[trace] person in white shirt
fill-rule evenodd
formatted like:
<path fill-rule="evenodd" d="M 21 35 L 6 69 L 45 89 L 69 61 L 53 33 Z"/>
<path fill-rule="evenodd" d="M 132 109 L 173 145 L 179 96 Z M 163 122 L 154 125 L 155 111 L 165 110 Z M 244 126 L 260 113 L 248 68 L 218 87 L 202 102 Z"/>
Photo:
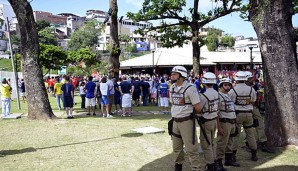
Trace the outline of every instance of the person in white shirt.
<path fill-rule="evenodd" d="M 81 105 L 81 109 L 86 109 L 85 102 L 86 98 L 85 100 L 86 96 L 85 87 L 85 82 L 81 82 L 79 88 L 79 90 L 80 96 L 82 100 Z"/>
<path fill-rule="evenodd" d="M 109 114 L 113 113 L 110 111 L 112 111 L 112 107 L 114 100 L 114 96 L 115 92 L 112 76 L 110 75 L 109 74 L 107 82 L 109 90 L 108 89 L 109 93 L 109 96 L 108 96 L 110 104 L 109 102 L 109 112 L 110 112 Z"/>
<path fill-rule="evenodd" d="M 109 86 L 107 82 L 107 78 L 105 77 L 104 76 L 101 80 L 100 86 L 100 90 L 102 95 L 101 98 L 101 110 L 104 118 L 105 116 L 108 118 L 112 118 L 112 116 L 110 114 L 109 108 L 110 104 L 109 99 Z M 104 113 L 104 106 L 106 106 L 106 115 Z"/>

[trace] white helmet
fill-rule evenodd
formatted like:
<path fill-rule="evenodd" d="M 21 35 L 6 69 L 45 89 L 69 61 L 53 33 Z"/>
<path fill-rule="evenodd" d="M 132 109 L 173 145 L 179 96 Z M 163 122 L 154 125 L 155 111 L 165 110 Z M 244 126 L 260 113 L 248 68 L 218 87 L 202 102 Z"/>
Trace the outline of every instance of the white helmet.
<path fill-rule="evenodd" d="M 171 73 L 172 72 L 180 73 L 182 77 L 186 78 L 187 76 L 187 71 L 185 67 L 181 66 L 176 66 L 172 69 Z"/>
<path fill-rule="evenodd" d="M 218 84 L 220 88 L 222 86 L 220 85 L 224 83 L 228 83 L 232 84 L 232 81 L 228 78 L 222 78 L 221 80 L 220 78 L 220 83 Z"/>
<path fill-rule="evenodd" d="M 216 84 L 216 78 L 215 74 L 211 72 L 208 72 L 204 74 L 202 79 L 202 83 L 205 84 Z"/>
<path fill-rule="evenodd" d="M 243 71 L 238 71 L 235 76 L 235 80 L 238 81 L 246 81 L 247 80 L 246 73 Z"/>
<path fill-rule="evenodd" d="M 253 74 L 249 71 L 244 71 L 246 75 L 247 80 L 249 78 L 253 78 Z"/>

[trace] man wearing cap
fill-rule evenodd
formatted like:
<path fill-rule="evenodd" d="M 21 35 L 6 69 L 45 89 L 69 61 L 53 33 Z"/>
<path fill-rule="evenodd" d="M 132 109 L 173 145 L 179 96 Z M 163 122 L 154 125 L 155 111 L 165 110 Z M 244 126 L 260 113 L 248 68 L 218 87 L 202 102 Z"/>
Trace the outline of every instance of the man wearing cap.
<path fill-rule="evenodd" d="M 253 106 L 253 116 L 254 120 L 257 120 L 258 124 L 256 125 L 255 126 L 257 134 L 258 139 L 258 143 L 260 146 L 262 151 L 265 152 L 270 153 L 274 153 L 273 149 L 270 149 L 267 145 L 267 138 L 265 134 L 265 130 L 264 119 L 259 110 L 259 105 L 258 107 L 259 102 L 257 101 Z M 247 85 L 253 87 L 254 85 L 254 79 L 253 74 L 249 71 L 245 71 L 247 79 L 246 84 Z"/>
<path fill-rule="evenodd" d="M 224 78 L 220 80 L 219 87 L 219 97 L 220 101 L 219 106 L 219 110 L 218 117 L 219 115 L 218 126 L 218 132 L 217 141 L 216 152 L 217 162 L 219 170 L 225 170 L 223 167 L 222 161 L 224 156 L 225 156 L 225 165 L 228 166 L 232 166 L 239 167 L 240 165 L 239 163 L 235 162 L 232 161 L 232 145 L 234 141 L 234 137 L 236 129 L 235 125 L 236 121 L 235 106 L 228 93 L 232 87 L 232 83 L 230 79 L 228 78 Z"/>
<path fill-rule="evenodd" d="M 218 112 L 219 100 L 219 96 L 218 92 L 213 89 L 213 87 L 216 83 L 217 82 L 215 74 L 210 72 L 206 72 L 203 76 L 202 81 L 206 88 L 205 92 L 200 94 L 200 103 L 201 103 L 203 107 L 202 112 L 202 117 L 200 118 L 201 122 L 200 137 L 200 142 L 201 142 L 205 160 L 206 164 L 206 171 L 211 171 L 215 170 L 215 146 L 214 138 L 217 127 Z"/>
<path fill-rule="evenodd" d="M 8 83 L 8 82 L 5 77 L 2 81 L 2 83 L 0 87 L 1 94 L 2 108 L 2 117 L 6 117 L 10 115 L 10 110 L 11 94 L 12 89 L 11 87 Z"/>
<path fill-rule="evenodd" d="M 196 88 L 186 81 L 184 80 L 187 76 L 187 71 L 185 67 L 181 66 L 175 66 L 171 72 L 171 80 L 173 84 L 170 89 L 170 101 L 172 104 L 171 112 L 172 118 L 169 123 L 169 134 L 171 135 L 175 160 L 175 171 L 182 171 L 182 165 L 184 161 L 184 154 L 183 145 L 184 145 L 190 159 L 191 166 L 193 171 L 201 170 L 200 165 L 198 149 L 198 143 L 195 131 L 195 123 L 193 109 L 196 113 L 200 113 L 202 108 L 199 103 L 200 101 Z"/>
<path fill-rule="evenodd" d="M 245 72 L 241 71 L 238 71 L 235 78 L 236 82 L 236 86 L 228 92 L 232 99 L 235 104 L 236 120 L 236 128 L 240 132 L 242 124 L 245 131 L 247 140 L 249 145 L 249 147 L 251 150 L 251 159 L 252 161 L 256 161 L 258 160 L 257 155 L 257 148 L 256 141 L 254 135 L 252 111 L 253 111 L 253 104 L 256 100 L 256 94 L 255 90 L 251 87 L 246 85 L 245 82 L 247 79 Z M 236 159 L 236 155 L 238 146 L 238 141 L 240 134 L 238 134 L 235 139 L 233 145 L 232 150 L 233 148 L 233 154 L 232 158 L 235 163 Z"/>

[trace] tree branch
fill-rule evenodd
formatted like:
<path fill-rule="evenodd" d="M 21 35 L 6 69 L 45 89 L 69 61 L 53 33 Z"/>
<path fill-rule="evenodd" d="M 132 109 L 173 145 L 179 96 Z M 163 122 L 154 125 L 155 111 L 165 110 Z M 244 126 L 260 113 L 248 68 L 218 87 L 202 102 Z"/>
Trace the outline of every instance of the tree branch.
<path fill-rule="evenodd" d="M 188 23 L 180 22 L 181 23 L 168 24 L 157 26 L 151 27 L 150 26 L 149 31 L 154 30 L 155 30 L 168 27 L 173 26 L 190 25 Z"/>
<path fill-rule="evenodd" d="M 215 20 L 219 18 L 229 14 L 233 12 L 240 11 L 242 10 L 239 9 L 232 9 L 225 11 L 211 17 L 200 22 L 199 23 L 199 24 L 201 27 L 207 24 L 207 23 L 211 23 L 210 22 Z"/>
<path fill-rule="evenodd" d="M 167 9 L 169 13 L 173 15 L 175 18 L 176 16 L 176 19 L 180 20 L 186 23 L 190 23 L 190 21 L 189 21 L 183 17 L 180 17 L 177 13 L 172 11 L 168 9 Z"/>

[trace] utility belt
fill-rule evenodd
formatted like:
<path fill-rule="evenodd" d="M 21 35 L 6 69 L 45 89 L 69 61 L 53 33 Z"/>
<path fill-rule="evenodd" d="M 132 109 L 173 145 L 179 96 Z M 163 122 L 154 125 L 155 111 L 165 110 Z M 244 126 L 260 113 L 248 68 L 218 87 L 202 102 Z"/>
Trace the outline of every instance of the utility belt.
<path fill-rule="evenodd" d="M 169 119 L 168 126 L 168 132 L 170 136 L 173 136 L 178 138 L 182 138 L 181 135 L 177 134 L 173 132 L 173 124 L 174 120 L 176 122 L 182 122 L 193 119 L 192 113 L 191 115 L 184 117 L 180 118 L 176 118 L 172 117 L 170 121 Z"/>
<path fill-rule="evenodd" d="M 253 111 L 251 110 L 247 111 L 237 110 L 235 112 L 237 116 L 239 113 L 253 113 Z"/>
<path fill-rule="evenodd" d="M 175 117 L 171 118 L 176 122 L 183 122 L 189 120 L 190 120 L 194 117 L 191 115 L 188 116 L 180 118 L 173 118 Z"/>
<path fill-rule="evenodd" d="M 236 123 L 236 119 L 223 118 L 219 118 L 219 121 L 225 123 L 235 124 Z"/>
<path fill-rule="evenodd" d="M 211 119 L 207 119 L 203 117 L 199 117 L 199 120 L 201 124 L 204 124 L 206 122 L 212 121 L 217 119 L 217 117 Z"/>

